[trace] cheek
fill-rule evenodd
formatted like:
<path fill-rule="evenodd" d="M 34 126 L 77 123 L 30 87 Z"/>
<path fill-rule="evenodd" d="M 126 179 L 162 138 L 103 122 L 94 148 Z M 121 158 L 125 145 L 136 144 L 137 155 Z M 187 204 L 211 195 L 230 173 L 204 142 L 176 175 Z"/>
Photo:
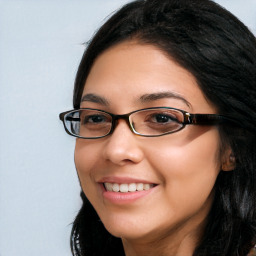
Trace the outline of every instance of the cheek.
<path fill-rule="evenodd" d="M 187 205 L 187 207 L 190 203 L 193 208 L 197 201 L 200 204 L 207 200 L 211 193 L 220 169 L 218 161 L 219 143 L 219 137 L 218 132 L 215 128 L 205 132 L 200 128 L 195 137 L 191 136 L 191 131 L 187 137 L 185 132 L 178 135 L 183 135 L 184 140 L 177 140 L 173 136 L 173 141 L 170 135 L 170 145 L 163 140 L 162 146 L 159 142 L 157 148 L 149 159 L 151 159 L 151 165 L 156 170 L 157 170 L 167 192 L 167 200 L 171 201 L 173 205 Z"/>
<path fill-rule="evenodd" d="M 96 145 L 93 144 L 95 143 L 87 143 L 83 140 L 81 139 L 77 139 L 76 142 L 75 151 L 75 155 L 74 160 L 75 158 L 75 164 L 80 181 L 83 188 L 85 188 L 92 179 L 91 177 L 93 168 L 97 162 L 99 158 L 99 152 L 97 149 Z"/>
<path fill-rule="evenodd" d="M 93 141 L 88 142 L 81 139 L 77 139 L 75 149 L 75 163 L 80 182 L 81 186 L 82 189 L 88 199 L 92 204 L 94 208 L 98 208 L 99 204 L 98 193 L 99 191 L 96 189 L 98 188 L 97 184 L 95 180 L 95 170 L 99 169 L 100 149 Z"/>

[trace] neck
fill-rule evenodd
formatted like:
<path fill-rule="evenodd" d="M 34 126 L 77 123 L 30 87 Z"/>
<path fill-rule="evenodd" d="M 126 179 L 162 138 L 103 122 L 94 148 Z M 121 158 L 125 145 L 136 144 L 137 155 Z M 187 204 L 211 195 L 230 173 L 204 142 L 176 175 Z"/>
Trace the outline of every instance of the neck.
<path fill-rule="evenodd" d="M 195 249 L 198 243 L 201 239 L 205 225 L 205 221 L 200 221 L 191 227 L 185 226 L 174 229 L 164 237 L 162 237 L 158 233 L 153 236 L 141 239 L 122 239 L 123 244 L 125 253 L 126 256 L 153 256 L 157 255 L 166 256 L 192 256 Z"/>

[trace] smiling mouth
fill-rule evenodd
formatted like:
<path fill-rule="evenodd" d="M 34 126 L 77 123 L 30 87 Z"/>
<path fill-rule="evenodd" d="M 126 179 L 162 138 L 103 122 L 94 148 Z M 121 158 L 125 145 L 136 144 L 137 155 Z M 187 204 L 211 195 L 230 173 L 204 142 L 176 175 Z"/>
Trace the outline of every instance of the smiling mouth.
<path fill-rule="evenodd" d="M 148 190 L 156 186 L 156 184 L 152 184 L 136 183 L 131 183 L 127 184 L 125 183 L 123 184 L 113 183 L 105 182 L 107 183 L 103 183 L 105 190 L 111 192 L 118 192 L 125 193 L 129 192 L 144 191 Z"/>

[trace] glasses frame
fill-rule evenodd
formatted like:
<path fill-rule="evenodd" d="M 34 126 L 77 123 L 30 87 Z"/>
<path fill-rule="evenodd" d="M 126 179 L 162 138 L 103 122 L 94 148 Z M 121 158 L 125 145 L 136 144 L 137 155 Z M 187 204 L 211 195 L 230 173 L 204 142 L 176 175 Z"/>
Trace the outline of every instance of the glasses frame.
<path fill-rule="evenodd" d="M 118 115 L 113 114 L 109 112 L 103 110 L 91 108 L 80 108 L 67 111 L 60 113 L 59 116 L 60 119 L 63 123 L 66 132 L 70 135 L 78 138 L 87 139 L 96 139 L 105 137 L 113 133 L 115 129 L 117 121 L 121 119 L 125 120 L 129 127 L 132 132 L 137 135 L 145 137 L 158 137 L 178 132 L 186 127 L 186 125 L 214 125 L 232 123 L 236 122 L 235 120 L 229 117 L 223 115 L 215 114 L 192 114 L 183 110 L 175 108 L 169 107 L 152 107 L 150 108 L 146 108 L 133 111 L 126 114 Z M 146 135 L 138 133 L 134 128 L 132 124 L 129 119 L 131 115 L 137 112 L 149 110 L 153 110 L 154 109 L 170 109 L 181 112 L 184 118 L 184 122 L 178 122 L 183 125 L 177 130 L 158 135 Z M 112 117 L 112 125 L 110 131 L 106 135 L 97 137 L 84 137 L 71 133 L 67 128 L 65 122 L 65 118 L 68 114 L 79 111 L 81 110 L 93 110 L 108 114 Z M 72 118 L 75 119 L 77 118 Z"/>

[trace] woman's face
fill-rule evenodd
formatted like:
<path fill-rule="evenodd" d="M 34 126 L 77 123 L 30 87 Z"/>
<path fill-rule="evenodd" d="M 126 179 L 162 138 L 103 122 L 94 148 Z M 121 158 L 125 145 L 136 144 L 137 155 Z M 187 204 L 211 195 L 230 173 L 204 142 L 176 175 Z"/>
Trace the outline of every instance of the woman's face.
<path fill-rule="evenodd" d="M 119 120 L 113 134 L 103 138 L 91 140 L 78 138 L 76 142 L 75 155 L 75 161 L 82 188 L 87 197 L 91 202 L 108 231 L 114 235 L 126 239 L 139 239 L 147 241 L 168 237 L 173 234 L 182 236 L 197 232 L 202 226 L 211 206 L 213 193 L 213 187 L 220 168 L 218 161 L 219 145 L 219 136 L 217 128 L 213 126 L 204 126 L 188 125 L 179 132 L 159 137 L 143 137 L 133 134 L 124 120 Z M 152 107 L 170 107 L 182 109 L 192 113 L 216 113 L 216 109 L 206 99 L 199 88 L 195 79 L 188 71 L 178 65 L 154 46 L 141 44 L 132 41 L 121 43 L 107 50 L 97 58 L 90 72 L 84 88 L 81 108 L 94 108 L 107 111 L 116 114 L 125 114 L 135 110 Z M 130 190 L 138 189 L 142 191 L 128 192 L 113 192 L 105 190 L 104 183 L 130 184 Z M 127 185 L 121 185 L 122 189 L 126 189 Z M 119 186 L 115 185 L 118 191 Z"/>

